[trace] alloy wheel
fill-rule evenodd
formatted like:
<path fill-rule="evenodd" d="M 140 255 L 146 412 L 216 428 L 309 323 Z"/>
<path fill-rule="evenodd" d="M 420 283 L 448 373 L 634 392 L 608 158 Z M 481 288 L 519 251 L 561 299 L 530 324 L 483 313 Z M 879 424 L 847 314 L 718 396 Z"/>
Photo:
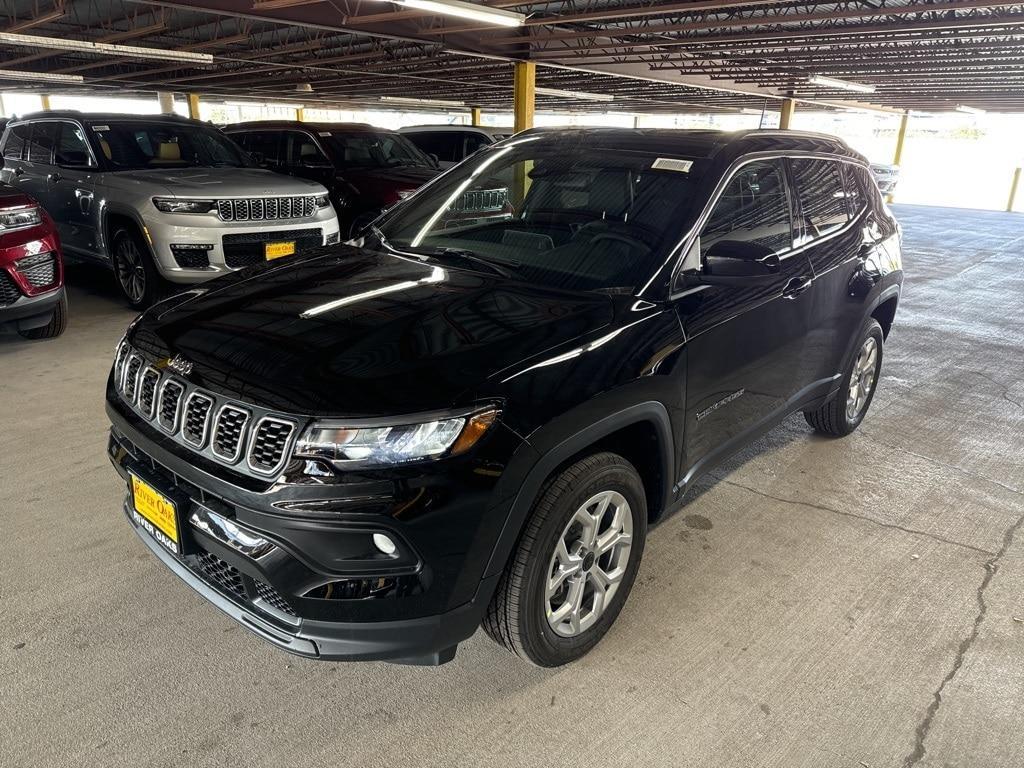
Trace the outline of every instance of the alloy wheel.
<path fill-rule="evenodd" d="M 142 302 L 146 288 L 146 274 L 141 252 L 131 238 L 123 237 L 118 242 L 116 253 L 116 266 L 118 282 L 131 303 L 136 304 Z"/>
<path fill-rule="evenodd" d="M 622 494 L 614 491 L 604 491 L 593 496 L 577 509 L 557 540 L 554 552 L 550 558 L 545 587 L 545 605 L 547 621 L 552 630 L 561 637 L 574 637 L 584 632 L 595 624 L 610 604 L 625 574 L 632 544 L 633 522 L 630 505 Z"/>
<path fill-rule="evenodd" d="M 875 386 L 878 355 L 878 343 L 874 336 L 868 336 L 865 340 L 854 363 L 848 393 L 846 411 L 847 420 L 854 422 L 861 414 Z"/>

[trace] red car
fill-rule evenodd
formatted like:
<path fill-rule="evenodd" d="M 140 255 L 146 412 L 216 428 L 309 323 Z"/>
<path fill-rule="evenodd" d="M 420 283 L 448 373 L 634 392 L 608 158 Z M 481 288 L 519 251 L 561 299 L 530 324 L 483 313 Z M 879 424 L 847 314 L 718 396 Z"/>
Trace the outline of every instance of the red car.
<path fill-rule="evenodd" d="M 26 338 L 36 339 L 56 337 L 64 331 L 67 321 L 67 302 L 64 285 L 62 251 L 53 221 L 34 199 L 11 186 L 0 184 L 0 327 L 11 327 Z"/>

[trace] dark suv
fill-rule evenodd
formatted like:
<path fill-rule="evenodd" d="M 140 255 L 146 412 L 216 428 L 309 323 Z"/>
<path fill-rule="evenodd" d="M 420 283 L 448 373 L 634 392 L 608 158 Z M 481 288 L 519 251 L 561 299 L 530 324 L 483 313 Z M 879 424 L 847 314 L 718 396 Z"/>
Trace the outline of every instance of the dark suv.
<path fill-rule="evenodd" d="M 400 133 L 363 124 L 349 123 L 315 123 L 292 121 L 261 121 L 228 125 L 223 131 L 249 152 L 260 165 L 271 170 L 316 181 L 326 187 L 338 216 L 343 236 L 354 235 L 387 208 L 409 195 L 440 172 L 437 162 L 419 149 Z"/>
<path fill-rule="evenodd" d="M 533 663 L 552 667 L 582 656 L 608 631 L 632 588 L 650 524 L 679 506 L 695 478 L 797 410 L 820 433 L 842 437 L 857 428 L 871 403 L 902 282 L 900 232 L 862 158 L 834 137 L 789 132 L 571 130 L 526 132 L 485 149 L 390 211 L 358 242 L 227 277 L 153 307 L 134 322 L 118 348 L 107 391 L 111 460 L 129 486 L 124 512 L 148 547 L 188 584 L 242 624 L 279 647 L 310 657 L 443 663 L 480 623 L 494 640 Z M 496 188 L 507 192 L 508 212 L 467 223 L 457 212 L 465 197 Z"/>

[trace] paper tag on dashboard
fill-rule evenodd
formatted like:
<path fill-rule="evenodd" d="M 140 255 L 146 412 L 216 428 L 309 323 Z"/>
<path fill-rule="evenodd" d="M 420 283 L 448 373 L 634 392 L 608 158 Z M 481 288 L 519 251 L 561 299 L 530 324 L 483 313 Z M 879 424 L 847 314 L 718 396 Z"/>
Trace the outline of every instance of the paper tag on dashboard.
<path fill-rule="evenodd" d="M 652 164 L 651 169 L 666 170 L 684 173 L 688 173 L 692 169 L 693 161 L 670 158 L 657 158 Z"/>

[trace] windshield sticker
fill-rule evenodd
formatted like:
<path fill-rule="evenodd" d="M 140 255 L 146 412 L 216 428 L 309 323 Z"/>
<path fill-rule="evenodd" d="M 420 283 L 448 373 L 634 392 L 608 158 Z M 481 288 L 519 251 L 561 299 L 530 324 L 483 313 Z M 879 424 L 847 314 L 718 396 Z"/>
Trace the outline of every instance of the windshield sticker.
<path fill-rule="evenodd" d="M 319 131 L 317 135 L 321 137 L 328 137 L 331 135 L 330 132 L 326 131 Z"/>
<path fill-rule="evenodd" d="M 99 132 L 110 131 L 109 126 L 105 125 L 94 125 L 93 128 L 94 132 Z"/>
<path fill-rule="evenodd" d="M 684 160 L 669 158 L 658 158 L 652 164 L 651 168 L 659 170 L 667 170 L 684 173 L 688 173 L 692 169 L 693 161 L 689 160 Z"/>

